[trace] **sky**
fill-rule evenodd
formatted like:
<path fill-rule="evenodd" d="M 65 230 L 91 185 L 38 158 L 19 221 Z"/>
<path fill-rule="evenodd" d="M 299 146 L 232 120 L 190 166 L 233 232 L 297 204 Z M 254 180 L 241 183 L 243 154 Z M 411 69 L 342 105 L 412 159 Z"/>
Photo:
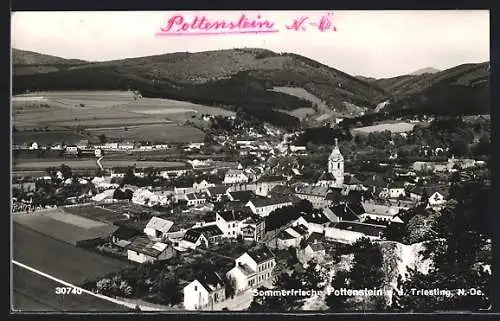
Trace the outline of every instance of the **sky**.
<path fill-rule="evenodd" d="M 444 10 L 438 11 L 247 11 L 163 12 L 159 11 L 89 12 L 80 11 L 68 12 L 14 12 L 12 16 L 11 47 L 67 58 L 100 61 L 178 52 L 194 52 L 238 48 L 264 48 L 279 52 L 291 52 L 305 56 L 350 74 L 379 78 L 385 78 L 410 73 L 421 68 L 432 67 L 442 70 L 461 64 L 489 61 L 490 33 L 489 11 L 485 10 Z M 196 16 L 205 16 L 209 21 L 220 20 L 237 21 L 243 14 L 250 19 L 257 19 L 257 15 L 274 23 L 279 32 L 264 34 L 238 34 L 187 36 L 160 36 L 156 35 L 173 15 L 183 15 L 185 21 L 190 21 Z M 293 20 L 302 16 L 308 17 L 308 22 L 317 22 L 328 13 L 332 13 L 331 20 L 336 29 L 322 32 L 310 25 L 303 31 L 293 31 L 286 28 Z"/>

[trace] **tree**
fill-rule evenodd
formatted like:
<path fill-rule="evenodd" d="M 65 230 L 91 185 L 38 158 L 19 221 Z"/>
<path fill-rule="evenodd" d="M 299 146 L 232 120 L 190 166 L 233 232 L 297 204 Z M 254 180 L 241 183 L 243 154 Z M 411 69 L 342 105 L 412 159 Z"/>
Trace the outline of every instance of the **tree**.
<path fill-rule="evenodd" d="M 232 277 L 226 277 L 228 276 L 224 277 L 225 289 L 226 298 L 233 298 L 236 292 L 236 280 Z"/>
<path fill-rule="evenodd" d="M 382 261 L 383 259 L 382 254 L 378 245 L 373 243 L 367 238 L 361 238 L 352 247 L 354 255 L 353 264 L 352 268 L 349 273 L 350 284 L 354 289 L 373 288 L 377 288 L 381 287 L 383 283 L 384 273 L 382 269 Z"/>
<path fill-rule="evenodd" d="M 62 164 L 59 169 L 61 172 L 64 179 L 67 179 L 73 177 L 72 169 L 68 166 L 64 164 Z"/>
<path fill-rule="evenodd" d="M 482 267 L 491 264 L 491 244 L 492 230 L 484 214 L 488 212 L 490 201 L 490 188 L 481 182 L 468 182 L 459 184 L 450 189 L 451 195 L 456 201 L 449 203 L 437 220 L 435 227 L 437 239 L 444 240 L 440 242 L 435 241 L 428 244 L 423 254 L 428 257 L 432 257 L 433 263 L 429 271 L 425 274 L 415 269 L 410 269 L 406 278 L 402 285 L 402 289 L 422 289 L 433 285 L 442 289 L 469 289 L 473 288 L 482 292 L 482 295 L 422 296 L 416 296 L 406 292 L 397 295 L 397 308 L 403 311 L 433 312 L 439 310 L 467 310 L 476 311 L 480 308 L 487 308 L 490 304 L 489 300 L 491 291 L 491 273 Z"/>
<path fill-rule="evenodd" d="M 331 284 L 332 290 L 330 294 L 326 298 L 326 303 L 328 306 L 330 311 L 339 312 L 344 312 L 348 310 L 349 306 L 347 302 L 348 301 L 348 297 L 339 292 L 334 291 L 349 286 L 348 281 L 349 283 L 349 273 L 344 270 L 338 270 L 332 280 Z"/>
<path fill-rule="evenodd" d="M 100 134 L 98 137 L 101 144 L 103 144 L 107 142 L 107 139 L 105 134 Z"/>

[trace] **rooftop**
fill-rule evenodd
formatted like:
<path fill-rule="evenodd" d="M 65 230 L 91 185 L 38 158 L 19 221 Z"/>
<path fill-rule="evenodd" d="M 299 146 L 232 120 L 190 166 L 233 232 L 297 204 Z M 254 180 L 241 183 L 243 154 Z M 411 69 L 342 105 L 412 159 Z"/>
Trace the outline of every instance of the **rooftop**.
<path fill-rule="evenodd" d="M 230 191 L 232 192 L 228 192 L 235 201 L 240 201 L 247 202 L 252 199 L 256 197 L 255 193 L 251 191 Z"/>
<path fill-rule="evenodd" d="M 247 251 L 248 255 L 258 264 L 272 259 L 275 257 L 268 247 L 264 246 L 264 247 L 249 249 L 251 250 Z"/>
<path fill-rule="evenodd" d="M 159 242 L 155 242 L 148 239 L 149 238 L 139 236 L 131 241 L 127 248 L 134 251 L 153 257 L 158 257 L 168 246 L 167 244 Z"/>
<path fill-rule="evenodd" d="M 286 196 L 280 196 L 282 197 L 278 197 L 272 198 L 273 197 L 263 198 L 259 198 L 251 200 L 252 204 L 254 204 L 254 206 L 258 208 L 263 207 L 274 205 L 284 204 L 288 203 L 292 203 L 292 201 L 290 197 Z"/>
<path fill-rule="evenodd" d="M 325 198 L 327 196 L 328 192 L 328 187 L 316 186 L 307 185 L 309 186 L 305 186 L 297 187 L 296 192 L 298 194 L 308 195 L 312 196 L 316 196 Z"/>
<path fill-rule="evenodd" d="M 329 226 L 339 229 L 352 231 L 364 234 L 370 236 L 379 237 L 386 227 L 381 225 L 365 224 L 367 223 L 349 222 L 343 221 L 341 222 L 335 223 L 331 223 L 331 225 Z"/>
<path fill-rule="evenodd" d="M 167 220 L 154 216 L 153 216 L 148 223 L 147 222 L 146 228 L 148 228 L 160 231 L 164 233 L 168 233 L 168 232 L 171 228 L 173 226 L 174 222 Z"/>

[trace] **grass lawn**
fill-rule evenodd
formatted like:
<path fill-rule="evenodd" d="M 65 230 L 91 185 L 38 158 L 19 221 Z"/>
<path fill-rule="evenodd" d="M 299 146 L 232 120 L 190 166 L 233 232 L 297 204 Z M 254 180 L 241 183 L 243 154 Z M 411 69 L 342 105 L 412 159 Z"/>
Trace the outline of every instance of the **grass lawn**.
<path fill-rule="evenodd" d="M 13 224 L 13 259 L 19 262 L 76 285 L 80 285 L 87 281 L 98 279 L 110 273 L 119 271 L 129 266 L 128 264 L 96 253 L 87 251 L 30 229 L 15 222 Z"/>
<path fill-rule="evenodd" d="M 12 285 L 13 289 L 12 298 L 12 309 L 17 311 L 26 312 L 54 312 L 58 311 L 65 312 L 87 312 L 91 311 L 100 312 L 122 312 L 131 311 L 128 308 L 84 293 L 80 294 L 59 295 L 55 294 L 56 287 L 65 286 L 57 282 L 39 275 L 23 268 L 13 264 L 12 277 Z"/>

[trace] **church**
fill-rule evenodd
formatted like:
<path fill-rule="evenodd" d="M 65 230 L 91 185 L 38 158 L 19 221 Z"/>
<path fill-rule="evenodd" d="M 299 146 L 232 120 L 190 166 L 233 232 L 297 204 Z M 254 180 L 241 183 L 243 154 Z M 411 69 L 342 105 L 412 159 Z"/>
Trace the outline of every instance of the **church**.
<path fill-rule="evenodd" d="M 335 141 L 335 145 L 328 159 L 328 172 L 323 173 L 319 178 L 316 185 L 327 187 L 334 188 L 342 188 L 344 181 L 344 159 L 339 149 L 338 144 L 338 140 L 336 137 Z"/>

